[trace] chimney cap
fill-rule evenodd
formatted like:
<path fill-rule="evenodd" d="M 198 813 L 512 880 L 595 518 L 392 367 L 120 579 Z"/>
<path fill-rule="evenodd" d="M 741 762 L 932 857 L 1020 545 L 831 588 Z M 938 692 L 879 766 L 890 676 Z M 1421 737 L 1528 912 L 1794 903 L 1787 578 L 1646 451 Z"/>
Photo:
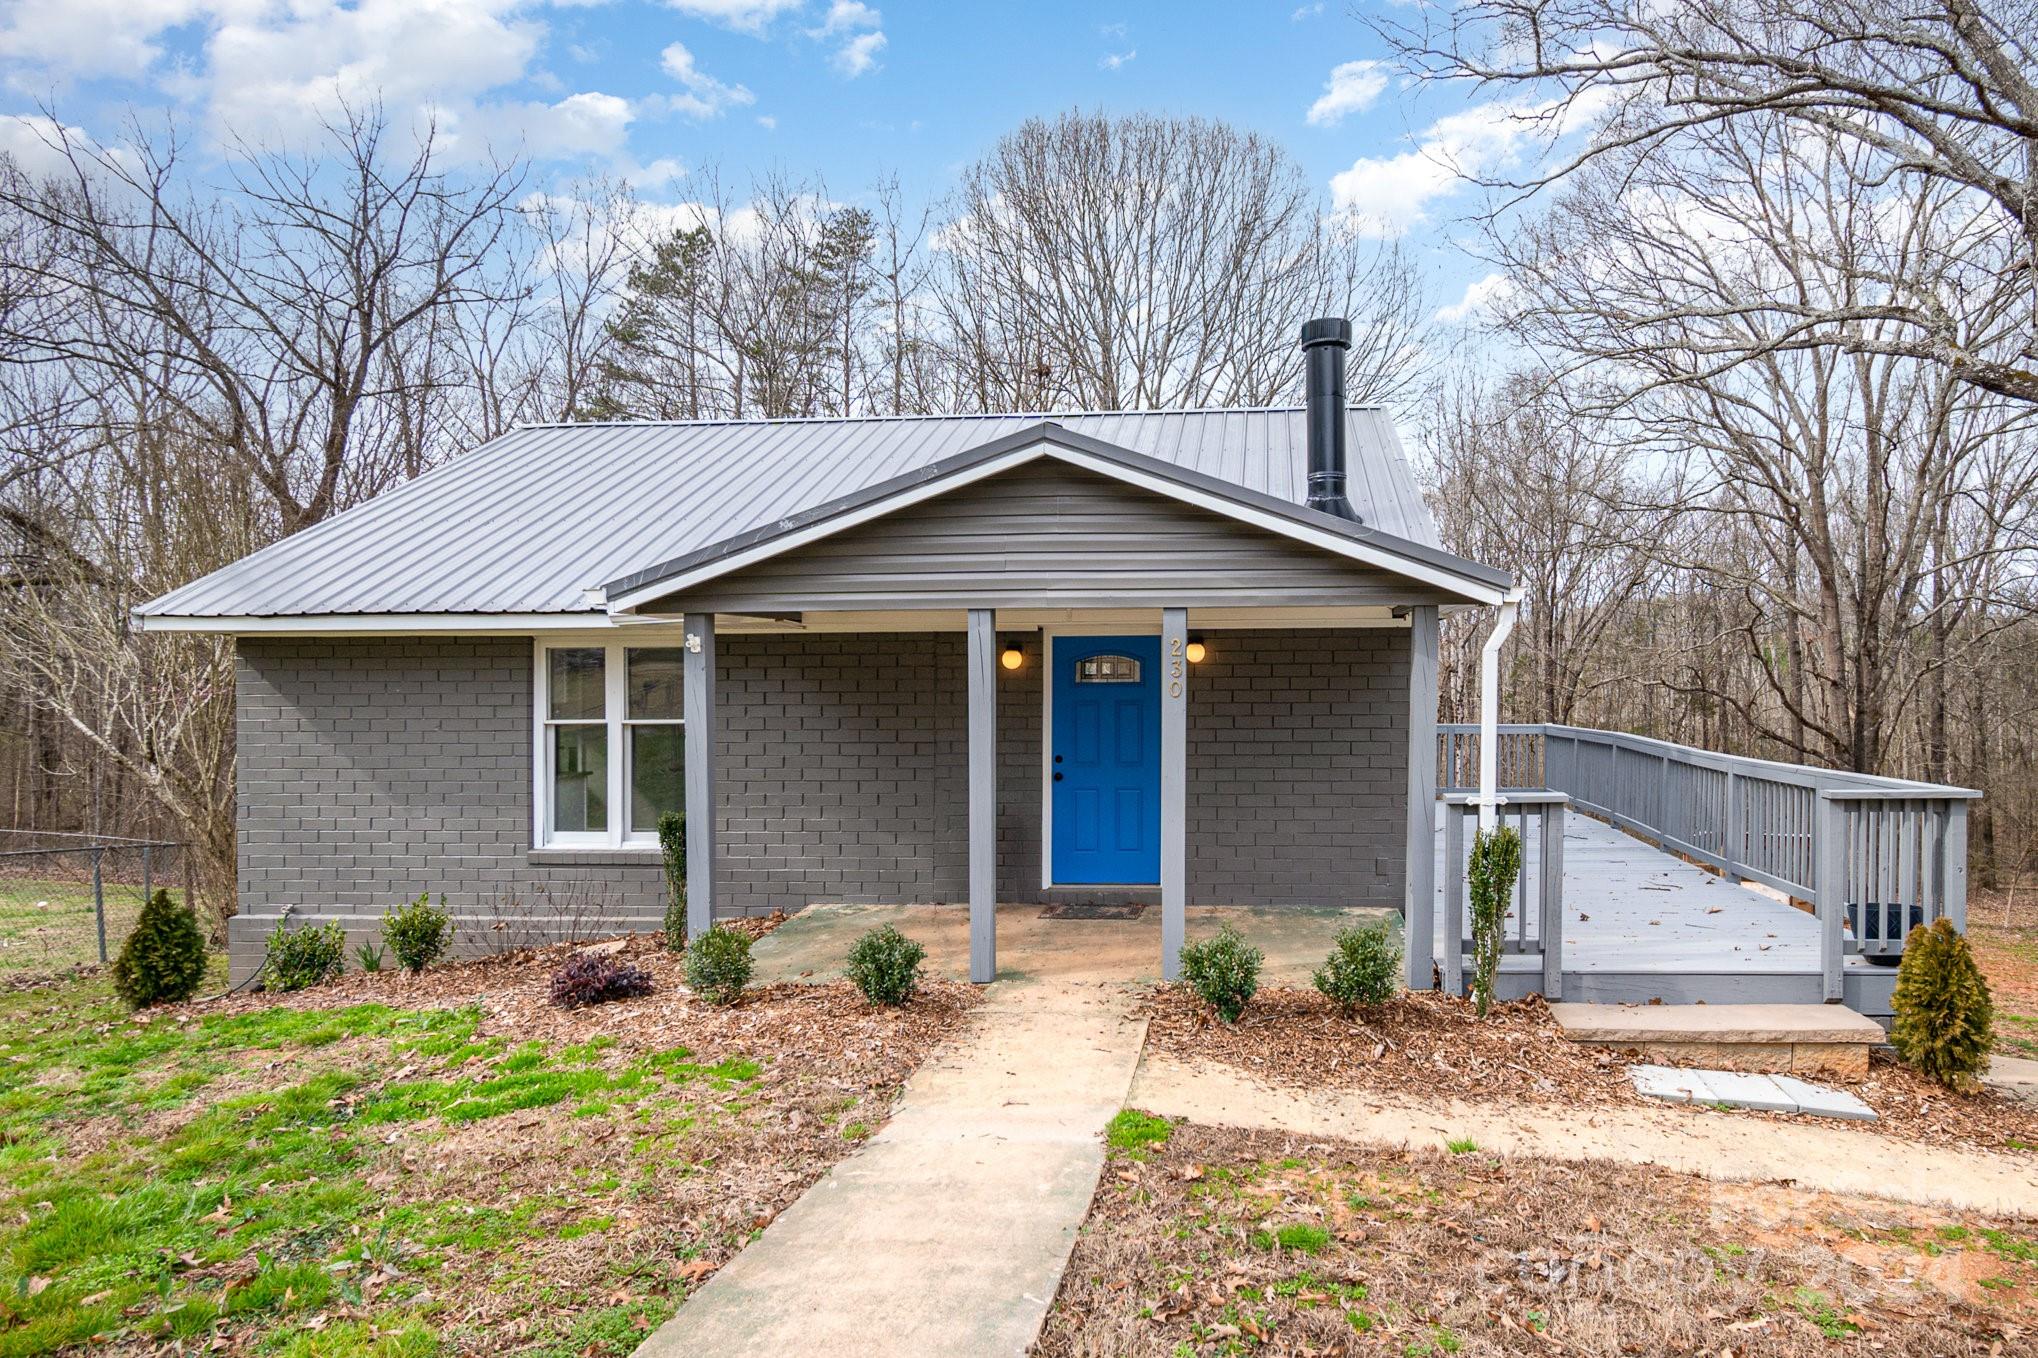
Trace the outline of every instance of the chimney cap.
<path fill-rule="evenodd" d="M 1352 329 L 1350 321 L 1342 317 L 1325 317 L 1306 321 L 1302 327 L 1301 348 L 1306 349 L 1328 344 L 1347 349 L 1351 347 Z"/>

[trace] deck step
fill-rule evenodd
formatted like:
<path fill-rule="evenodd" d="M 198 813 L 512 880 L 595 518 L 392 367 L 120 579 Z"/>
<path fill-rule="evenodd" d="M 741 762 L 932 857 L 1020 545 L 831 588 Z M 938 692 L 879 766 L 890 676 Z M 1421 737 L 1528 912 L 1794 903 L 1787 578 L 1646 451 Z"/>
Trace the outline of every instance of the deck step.
<path fill-rule="evenodd" d="M 1700 1064 L 1732 1071 L 1828 1075 L 1848 1080 L 1867 1076 L 1870 1048 L 1886 1040 L 1880 1024 L 1843 1006 L 1818 1004 L 1625 1005 L 1556 1003 L 1550 1009 L 1565 1037 L 1575 1042 L 1639 1051 L 1653 1060 Z"/>

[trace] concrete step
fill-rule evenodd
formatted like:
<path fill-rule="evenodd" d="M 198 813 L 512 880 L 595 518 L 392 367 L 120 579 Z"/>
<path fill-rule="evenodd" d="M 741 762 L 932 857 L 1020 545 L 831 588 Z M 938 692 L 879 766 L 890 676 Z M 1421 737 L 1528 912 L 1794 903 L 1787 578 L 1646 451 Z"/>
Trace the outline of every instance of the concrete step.
<path fill-rule="evenodd" d="M 1694 1063 L 1730 1071 L 1829 1075 L 1848 1080 L 1867 1076 L 1870 1048 L 1887 1040 L 1880 1024 L 1841 1005 L 1809 1004 L 1627 1005 L 1556 1003 L 1550 1009 L 1566 1039 L 1587 1044 L 1637 1051 L 1654 1060 Z"/>

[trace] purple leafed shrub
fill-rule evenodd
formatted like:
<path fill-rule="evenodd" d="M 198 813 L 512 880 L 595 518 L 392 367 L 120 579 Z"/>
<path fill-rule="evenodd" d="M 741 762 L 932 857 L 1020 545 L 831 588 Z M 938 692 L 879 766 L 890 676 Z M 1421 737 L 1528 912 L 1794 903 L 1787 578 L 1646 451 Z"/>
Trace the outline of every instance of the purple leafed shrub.
<path fill-rule="evenodd" d="M 556 1006 L 572 1009 L 651 994 L 653 987 L 652 978 L 646 971 L 607 955 L 579 955 L 570 959 L 554 974 L 550 986 L 550 1000 Z"/>

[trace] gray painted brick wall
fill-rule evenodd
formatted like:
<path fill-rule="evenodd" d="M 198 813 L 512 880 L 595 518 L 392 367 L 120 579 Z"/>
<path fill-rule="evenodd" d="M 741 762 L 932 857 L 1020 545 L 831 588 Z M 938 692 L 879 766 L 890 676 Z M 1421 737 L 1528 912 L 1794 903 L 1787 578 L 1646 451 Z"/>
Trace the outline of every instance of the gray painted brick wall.
<path fill-rule="evenodd" d="M 286 904 L 369 937 L 383 909 L 424 889 L 443 894 L 462 923 L 462 951 L 592 928 L 658 928 L 664 888 L 655 857 L 530 851 L 532 653 L 528 638 L 242 639 L 237 655 L 241 917 L 230 931 L 237 978 L 259 961 L 261 939 Z M 869 636 L 723 636 L 718 690 L 722 914 L 762 913 L 821 900 L 961 901 L 967 891 L 964 638 L 955 634 Z M 1407 635 L 1404 631 L 1215 632 L 1207 659 L 1192 672 L 1189 750 L 1189 888 L 1196 903 L 1398 903 L 1400 894 Z M 1000 894 L 1005 900 L 1040 900 L 1041 638 L 1028 636 L 1023 669 L 999 674 Z"/>

